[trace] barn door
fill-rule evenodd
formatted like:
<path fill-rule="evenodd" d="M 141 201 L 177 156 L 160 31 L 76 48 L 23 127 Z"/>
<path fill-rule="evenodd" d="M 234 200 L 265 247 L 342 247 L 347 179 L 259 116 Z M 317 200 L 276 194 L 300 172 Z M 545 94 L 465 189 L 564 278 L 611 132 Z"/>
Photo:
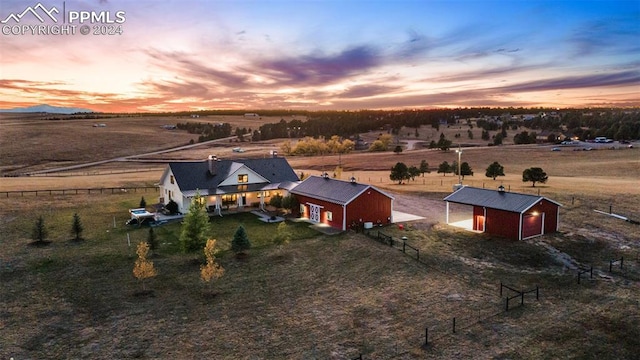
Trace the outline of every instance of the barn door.
<path fill-rule="evenodd" d="M 316 205 L 310 204 L 310 212 L 309 219 L 313 222 L 319 223 L 320 221 L 320 206 Z"/>
<path fill-rule="evenodd" d="M 541 235 L 543 231 L 542 226 L 543 218 L 542 213 L 538 215 L 523 215 L 522 237 L 523 239 L 535 236 Z"/>

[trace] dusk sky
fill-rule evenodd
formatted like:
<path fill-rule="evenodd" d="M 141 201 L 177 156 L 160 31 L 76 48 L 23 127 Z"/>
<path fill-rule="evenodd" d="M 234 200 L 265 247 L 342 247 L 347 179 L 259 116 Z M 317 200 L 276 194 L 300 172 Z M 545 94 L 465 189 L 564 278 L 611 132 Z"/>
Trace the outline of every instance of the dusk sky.
<path fill-rule="evenodd" d="M 476 0 L 454 1 L 309 1 L 229 1 L 127 1 L 105 0 L 78 1 L 46 0 L 20 1 L 0 0 L 0 83 L 0 109 L 46 104 L 57 106 L 86 108 L 103 112 L 190 111 L 208 109 L 272 109 L 337 110 L 459 107 L 617 107 L 640 106 L 640 1 L 492 1 Z M 70 11 L 107 12 L 111 23 L 85 22 L 91 33 L 82 35 L 79 22 L 69 23 Z M 24 33 L 24 25 L 76 26 L 75 34 L 48 35 Z M 39 3 L 48 10 L 56 6 L 58 23 L 44 17 L 44 22 L 28 12 L 16 22 L 16 16 Z M 120 26 L 122 35 L 96 35 L 92 33 L 101 26 Z M 119 12 L 121 24 L 113 22 Z"/>

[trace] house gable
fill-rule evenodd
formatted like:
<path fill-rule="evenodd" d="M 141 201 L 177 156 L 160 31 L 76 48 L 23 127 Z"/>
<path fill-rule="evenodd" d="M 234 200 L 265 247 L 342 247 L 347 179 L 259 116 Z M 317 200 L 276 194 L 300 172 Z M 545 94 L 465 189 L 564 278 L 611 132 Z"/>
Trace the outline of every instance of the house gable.
<path fill-rule="evenodd" d="M 269 180 L 259 174 L 255 171 L 247 167 L 246 165 L 238 163 L 233 163 L 229 170 L 230 172 L 227 176 L 218 186 L 243 185 L 253 184 L 260 183 L 269 183 Z"/>

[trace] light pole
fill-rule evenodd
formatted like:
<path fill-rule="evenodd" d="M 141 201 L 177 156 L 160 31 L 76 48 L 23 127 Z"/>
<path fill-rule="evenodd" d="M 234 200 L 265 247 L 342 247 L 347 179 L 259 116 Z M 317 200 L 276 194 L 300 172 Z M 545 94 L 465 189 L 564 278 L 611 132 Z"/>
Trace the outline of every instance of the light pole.
<path fill-rule="evenodd" d="M 455 151 L 458 155 L 458 162 L 457 164 L 458 168 L 458 172 L 459 184 L 462 184 L 461 175 L 461 157 L 462 151 L 459 144 L 459 149 Z"/>

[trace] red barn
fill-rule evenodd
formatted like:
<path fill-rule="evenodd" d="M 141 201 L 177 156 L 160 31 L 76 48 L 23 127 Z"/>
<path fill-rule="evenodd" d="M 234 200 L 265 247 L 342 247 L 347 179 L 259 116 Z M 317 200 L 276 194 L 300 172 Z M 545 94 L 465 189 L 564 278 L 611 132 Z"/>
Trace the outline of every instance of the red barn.
<path fill-rule="evenodd" d="M 370 185 L 357 183 L 353 177 L 351 181 L 344 181 L 330 178 L 326 175 L 322 177 L 312 176 L 306 179 L 289 192 L 296 196 L 300 204 L 300 215 L 312 222 L 325 224 L 341 230 L 346 230 L 352 226 L 366 223 L 379 224 L 388 224 L 392 222 L 392 209 L 393 197 Z"/>
<path fill-rule="evenodd" d="M 559 231 L 559 212 L 560 204 L 545 197 L 504 191 L 503 186 L 497 190 L 491 190 L 464 186 L 443 199 L 446 203 L 446 221 L 449 225 L 449 203 L 468 205 L 473 207 L 471 223 L 469 228 L 475 231 L 483 232 L 508 238 L 521 240 Z"/>

